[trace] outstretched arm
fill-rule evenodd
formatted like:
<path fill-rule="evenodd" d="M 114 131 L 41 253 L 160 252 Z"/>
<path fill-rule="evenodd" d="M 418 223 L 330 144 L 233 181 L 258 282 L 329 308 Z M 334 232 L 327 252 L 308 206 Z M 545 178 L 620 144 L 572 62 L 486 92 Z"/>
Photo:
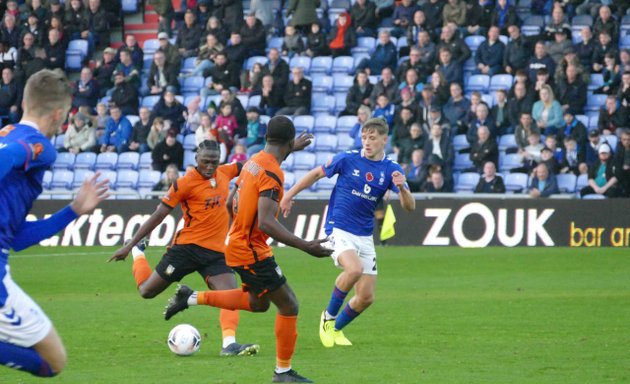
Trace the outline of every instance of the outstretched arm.
<path fill-rule="evenodd" d="M 172 210 L 172 208 L 163 203 L 160 203 L 154 212 L 147 221 L 144 222 L 129 242 L 128 242 L 116 251 L 112 257 L 107 262 L 125 260 L 133 247 L 143 238 L 152 232 L 154 228 L 160 224 L 163 220 Z"/>
<path fill-rule="evenodd" d="M 299 180 L 297 182 L 289 191 L 286 191 L 280 203 L 280 207 L 283 213 L 284 217 L 288 217 L 293 204 L 293 197 L 294 197 L 303 190 L 309 188 L 316 182 L 326 176 L 322 168 L 323 167 L 316 167 L 310 171 Z"/>

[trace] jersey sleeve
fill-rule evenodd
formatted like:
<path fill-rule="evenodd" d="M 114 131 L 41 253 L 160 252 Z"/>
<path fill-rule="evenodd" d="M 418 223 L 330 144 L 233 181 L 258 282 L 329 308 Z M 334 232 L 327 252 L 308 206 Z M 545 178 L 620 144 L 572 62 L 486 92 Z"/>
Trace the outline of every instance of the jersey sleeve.
<path fill-rule="evenodd" d="M 399 163 L 392 162 L 390 168 L 390 184 L 388 188 L 393 191 L 393 192 L 398 193 L 400 192 L 399 188 L 393 183 L 393 179 L 392 174 L 397 171 L 404 175 L 405 174 L 402 168 Z"/>
<path fill-rule="evenodd" d="M 55 161 L 57 156 L 57 153 L 50 140 L 43 136 L 28 137 L 18 140 L 17 143 L 23 146 L 26 151 L 26 159 L 23 165 L 23 169 L 26 171 L 36 168 L 42 167 L 47 168 L 51 166 Z"/>
<path fill-rule="evenodd" d="M 172 184 L 167 193 L 162 199 L 162 203 L 166 205 L 171 208 L 175 208 L 181 201 L 186 200 L 188 192 L 188 184 L 185 177 L 179 178 Z"/>
<path fill-rule="evenodd" d="M 267 197 L 275 201 L 279 202 L 281 197 L 281 193 L 283 185 L 282 175 L 265 169 L 265 173 L 260 176 L 259 183 L 259 196 Z"/>
<path fill-rule="evenodd" d="M 327 177 L 330 178 L 337 174 L 341 174 L 342 172 L 344 161 L 350 152 L 341 152 L 333 157 L 328 163 L 322 166 L 322 168 Z"/>
<path fill-rule="evenodd" d="M 222 165 L 218 167 L 218 171 L 219 171 L 225 174 L 230 180 L 240 175 L 240 172 L 243 166 L 243 164 L 239 162 L 234 162 L 234 163 Z"/>

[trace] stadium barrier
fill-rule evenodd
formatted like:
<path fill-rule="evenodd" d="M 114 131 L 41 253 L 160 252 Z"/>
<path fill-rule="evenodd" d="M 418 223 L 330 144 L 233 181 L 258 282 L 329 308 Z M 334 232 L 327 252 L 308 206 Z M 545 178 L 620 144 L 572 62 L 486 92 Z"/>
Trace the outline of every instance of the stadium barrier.
<path fill-rule="evenodd" d="M 389 245 L 482 247 L 487 246 L 517 246 L 626 247 L 630 245 L 630 216 L 624 213 L 630 212 L 630 199 L 589 200 L 561 199 L 453 199 L 435 198 L 417 200 L 417 210 L 413 213 L 404 212 L 397 201 L 392 203 L 397 221 L 395 225 L 396 236 L 388 241 Z M 90 215 L 83 215 L 69 225 L 62 233 L 42 242 L 43 246 L 75 246 L 88 245 L 111 246 L 120 245 L 124 239 L 130 238 L 135 230 L 146 220 L 159 204 L 159 200 L 146 200 L 126 201 L 105 201 Z M 290 218 L 279 218 L 286 227 L 299 237 L 309 239 L 326 237 L 322 227 L 327 208 L 327 200 L 301 200 L 296 202 Z M 164 246 L 170 243 L 176 231 L 183 227 L 180 209 L 175 209 L 151 235 L 150 246 Z M 67 201 L 36 201 L 28 219 L 32 220 L 46 217 L 65 206 Z"/>

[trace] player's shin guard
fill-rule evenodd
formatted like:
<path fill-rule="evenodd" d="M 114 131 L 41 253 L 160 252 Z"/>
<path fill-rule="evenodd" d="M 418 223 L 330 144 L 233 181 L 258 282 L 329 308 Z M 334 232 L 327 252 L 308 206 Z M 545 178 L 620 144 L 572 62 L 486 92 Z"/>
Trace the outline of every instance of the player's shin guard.
<path fill-rule="evenodd" d="M 335 286 L 329 302 L 328 306 L 326 310 L 327 314 L 331 316 L 332 318 L 336 317 L 348 293 L 341 290 L 336 286 Z"/>
<path fill-rule="evenodd" d="M 276 345 L 276 355 L 277 363 L 276 361 L 277 368 L 284 371 L 290 369 L 291 365 L 291 359 L 294 352 L 297 339 L 297 316 L 285 316 L 277 313 L 275 325 Z"/>
<path fill-rule="evenodd" d="M 222 309 L 220 312 L 220 323 L 222 331 L 222 336 L 225 340 L 226 337 L 235 337 L 238 324 L 239 320 L 239 315 L 238 311 Z"/>
<path fill-rule="evenodd" d="M 32 348 L 26 348 L 3 342 L 0 342 L 0 365 L 4 365 L 10 368 L 21 370 L 40 377 L 49 377 L 56 376 L 49 364 Z"/>
<path fill-rule="evenodd" d="M 336 318 L 335 327 L 336 330 L 341 330 L 352 321 L 359 316 L 361 312 L 357 312 L 352 309 L 348 303 L 344 308 L 340 315 Z"/>
<path fill-rule="evenodd" d="M 252 311 L 249 301 L 249 294 L 241 289 L 230 289 L 232 290 L 211 291 L 197 292 L 197 305 L 207 305 L 219 308 L 231 310 L 243 310 Z"/>
<path fill-rule="evenodd" d="M 151 268 L 148 263 L 145 257 L 139 257 L 134 260 L 132 268 L 132 273 L 136 282 L 137 287 L 138 287 L 147 280 L 148 280 L 152 272 Z"/>

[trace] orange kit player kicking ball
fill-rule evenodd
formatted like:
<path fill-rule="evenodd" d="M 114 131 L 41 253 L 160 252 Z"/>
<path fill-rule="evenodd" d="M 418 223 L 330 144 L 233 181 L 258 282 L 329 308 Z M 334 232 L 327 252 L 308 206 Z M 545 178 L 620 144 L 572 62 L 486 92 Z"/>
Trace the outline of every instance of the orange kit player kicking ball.
<path fill-rule="evenodd" d="M 238 288 L 233 270 L 226 265 L 224 256 L 225 242 L 229 225 L 229 215 L 226 205 L 231 180 L 239 175 L 242 165 L 238 163 L 219 166 L 220 148 L 217 142 L 207 140 L 200 143 L 196 157 L 197 167 L 175 181 L 156 210 L 131 239 L 108 260 L 125 260 L 131 250 L 134 259 L 132 272 L 140 295 L 144 298 L 154 298 L 174 282 L 179 281 L 185 276 L 197 271 L 204 280 L 209 288 L 215 290 L 227 290 Z M 144 254 L 145 243 L 142 239 L 149 235 L 177 205 L 181 204 L 185 220 L 184 228 L 179 231 L 154 271 L 152 271 Z M 238 344 L 235 337 L 240 314 L 235 310 L 220 310 L 220 317 L 223 339 L 223 344 L 220 354 L 224 356 L 237 356 L 253 355 L 258 352 L 259 346 L 255 344 Z"/>
<path fill-rule="evenodd" d="M 229 235 L 225 261 L 240 275 L 243 285 L 242 289 L 197 292 L 184 285 L 180 286 L 167 307 L 165 314 L 167 320 L 177 313 L 193 305 L 207 305 L 227 309 L 239 309 L 257 312 L 266 312 L 272 302 L 277 308 L 275 327 L 276 343 L 276 366 L 272 382 L 313 382 L 290 368 L 297 338 L 298 300 L 272 255 L 272 249 L 267 243 L 269 236 L 285 244 L 302 250 L 316 257 L 328 257 L 332 251 L 321 246 L 324 240 L 306 241 L 295 236 L 277 221 L 279 202 L 282 198 L 284 176 L 279 164 L 292 152 L 302 149 L 310 143 L 312 135 L 302 134 L 296 140 L 294 124 L 284 116 L 276 116 L 269 121 L 264 150 L 255 155 L 244 165 L 236 186 L 233 205 L 234 219 Z"/>

